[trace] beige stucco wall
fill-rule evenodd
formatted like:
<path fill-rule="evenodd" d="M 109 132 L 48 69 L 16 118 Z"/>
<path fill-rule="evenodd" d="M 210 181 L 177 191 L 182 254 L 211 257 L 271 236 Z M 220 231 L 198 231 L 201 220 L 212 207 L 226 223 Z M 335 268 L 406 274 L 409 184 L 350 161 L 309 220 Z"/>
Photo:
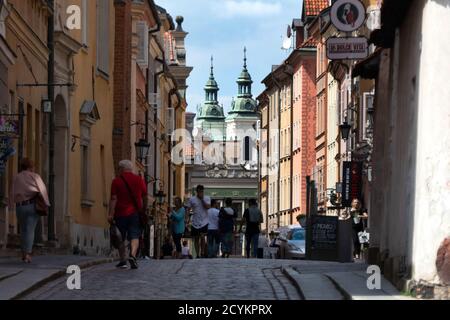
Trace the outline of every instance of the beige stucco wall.
<path fill-rule="evenodd" d="M 74 58 L 75 80 L 76 90 L 71 98 L 70 119 L 70 134 L 80 137 L 80 108 L 85 100 L 95 100 L 101 118 L 92 126 L 91 131 L 89 180 L 90 188 L 90 197 L 94 202 L 92 207 L 81 207 L 81 156 L 80 141 L 77 141 L 73 152 L 70 152 L 69 165 L 69 213 L 72 217 L 72 245 L 77 244 L 79 240 L 82 248 L 86 239 L 89 248 L 91 239 L 96 239 L 93 246 L 107 246 L 109 239 L 103 231 L 108 228 L 107 220 L 110 185 L 114 176 L 114 170 L 112 154 L 113 92 L 114 34 L 115 17 L 113 4 L 110 4 L 109 11 L 110 30 L 109 37 L 109 74 L 107 78 L 97 73 L 97 61 L 96 57 L 97 43 L 97 18 L 95 1 L 87 1 L 88 7 L 88 35 L 87 48 L 83 48 Z M 77 42 L 82 42 L 80 30 L 74 30 L 69 33 Z M 69 3 L 81 5 L 81 1 L 73 1 Z M 101 152 L 102 145 L 104 149 L 102 159 Z M 94 77 L 91 75 L 94 69 Z"/>

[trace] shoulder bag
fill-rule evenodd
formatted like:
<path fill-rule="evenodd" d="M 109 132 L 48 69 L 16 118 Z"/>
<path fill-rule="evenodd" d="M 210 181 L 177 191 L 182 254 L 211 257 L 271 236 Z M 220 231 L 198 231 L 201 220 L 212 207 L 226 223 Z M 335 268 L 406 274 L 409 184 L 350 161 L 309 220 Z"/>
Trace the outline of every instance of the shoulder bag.
<path fill-rule="evenodd" d="M 128 191 L 130 198 L 131 198 L 138 213 L 141 226 L 143 227 L 148 224 L 148 217 L 146 213 L 145 208 L 139 209 L 139 206 L 136 198 L 135 198 L 129 185 L 123 176 L 120 176 L 124 183 Z"/>

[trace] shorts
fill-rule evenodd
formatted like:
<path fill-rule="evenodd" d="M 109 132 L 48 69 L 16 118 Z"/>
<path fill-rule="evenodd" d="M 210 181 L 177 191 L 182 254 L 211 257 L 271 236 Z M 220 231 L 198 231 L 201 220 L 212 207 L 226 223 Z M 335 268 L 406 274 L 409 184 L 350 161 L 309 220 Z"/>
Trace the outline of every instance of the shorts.
<path fill-rule="evenodd" d="M 115 220 L 116 225 L 120 232 L 123 240 L 127 239 L 128 241 L 140 239 L 140 238 L 142 234 L 142 229 L 140 223 L 139 215 L 137 213 L 129 216 L 123 217 L 116 217 Z"/>
<path fill-rule="evenodd" d="M 196 237 L 196 236 L 207 235 L 208 233 L 208 225 L 205 225 L 205 226 L 199 229 L 198 229 L 193 226 L 192 227 L 191 232 L 191 236 Z"/>

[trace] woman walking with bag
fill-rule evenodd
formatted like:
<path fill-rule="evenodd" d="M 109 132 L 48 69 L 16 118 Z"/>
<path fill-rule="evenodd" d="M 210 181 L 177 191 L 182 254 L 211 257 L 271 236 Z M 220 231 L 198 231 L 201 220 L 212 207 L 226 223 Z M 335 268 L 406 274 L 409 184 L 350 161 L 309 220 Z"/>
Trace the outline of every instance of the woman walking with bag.
<path fill-rule="evenodd" d="M 15 177 L 11 186 L 10 207 L 16 206 L 16 213 L 20 228 L 22 255 L 22 260 L 26 263 L 31 263 L 32 259 L 32 252 L 35 233 L 35 229 L 40 217 L 47 215 L 47 210 L 50 204 L 46 187 L 42 179 L 38 174 L 34 172 L 34 164 L 30 159 L 24 158 L 20 164 L 20 172 Z"/>

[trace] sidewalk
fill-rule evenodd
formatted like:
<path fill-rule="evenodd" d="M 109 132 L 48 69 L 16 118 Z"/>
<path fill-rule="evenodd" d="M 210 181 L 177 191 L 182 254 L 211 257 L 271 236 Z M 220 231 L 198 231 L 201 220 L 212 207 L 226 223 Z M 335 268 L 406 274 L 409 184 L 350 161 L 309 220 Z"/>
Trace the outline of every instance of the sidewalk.
<path fill-rule="evenodd" d="M 29 264 L 23 263 L 19 257 L 0 257 L 0 300 L 7 300 L 16 299 L 41 286 L 46 283 L 66 274 L 67 267 L 71 265 L 76 265 L 83 269 L 99 264 L 113 262 L 113 258 L 101 257 L 78 256 L 72 255 L 42 255 L 33 258 L 33 263 Z"/>
<path fill-rule="evenodd" d="M 302 266 L 294 266 L 283 269 L 283 274 L 290 279 L 301 293 L 305 300 L 415 300 L 413 298 L 403 295 L 388 281 L 381 275 L 381 289 L 370 290 L 367 285 L 367 281 L 369 276 L 366 272 L 367 265 L 361 263 L 336 265 L 327 263 L 323 263 L 323 265 L 314 265 L 314 269 L 306 264 Z"/>

